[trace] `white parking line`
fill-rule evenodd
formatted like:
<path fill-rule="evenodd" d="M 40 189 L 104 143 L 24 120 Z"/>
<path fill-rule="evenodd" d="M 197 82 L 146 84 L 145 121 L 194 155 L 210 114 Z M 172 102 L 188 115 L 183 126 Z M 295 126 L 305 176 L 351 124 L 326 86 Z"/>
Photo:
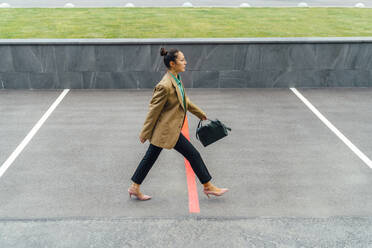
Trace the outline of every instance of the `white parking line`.
<path fill-rule="evenodd" d="M 359 158 L 371 168 L 372 168 L 372 161 L 362 152 L 347 138 L 331 123 L 307 100 L 303 95 L 294 88 L 290 88 L 298 98 L 300 98 L 311 111 L 333 132 L 354 152 Z"/>
<path fill-rule="evenodd" d="M 0 178 L 2 177 L 5 172 L 10 166 L 22 151 L 24 148 L 29 142 L 37 132 L 50 115 L 62 100 L 69 91 L 69 89 L 65 89 L 55 101 L 49 108 L 39 121 L 38 121 L 32 129 L 18 146 L 3 164 L 1 165 L 0 170 Z"/>

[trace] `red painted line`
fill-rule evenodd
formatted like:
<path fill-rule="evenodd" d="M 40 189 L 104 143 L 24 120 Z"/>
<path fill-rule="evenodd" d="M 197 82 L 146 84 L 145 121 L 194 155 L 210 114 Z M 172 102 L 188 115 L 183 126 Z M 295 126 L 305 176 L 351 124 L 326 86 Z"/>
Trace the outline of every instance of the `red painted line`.
<path fill-rule="evenodd" d="M 188 188 L 189 204 L 189 212 L 192 213 L 200 213 L 200 209 L 199 204 L 197 189 L 195 178 L 195 175 L 189 162 L 185 157 L 184 159 L 186 171 L 187 183 Z M 185 118 L 184 124 L 181 131 L 184 136 L 190 141 L 187 114 Z"/>

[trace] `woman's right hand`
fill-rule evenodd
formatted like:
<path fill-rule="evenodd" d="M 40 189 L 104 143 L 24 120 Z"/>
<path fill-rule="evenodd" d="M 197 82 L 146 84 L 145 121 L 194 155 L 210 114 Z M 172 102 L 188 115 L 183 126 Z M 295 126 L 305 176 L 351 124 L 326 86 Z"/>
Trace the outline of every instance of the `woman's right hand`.
<path fill-rule="evenodd" d="M 147 140 L 141 137 L 140 138 L 140 142 L 143 143 Z"/>

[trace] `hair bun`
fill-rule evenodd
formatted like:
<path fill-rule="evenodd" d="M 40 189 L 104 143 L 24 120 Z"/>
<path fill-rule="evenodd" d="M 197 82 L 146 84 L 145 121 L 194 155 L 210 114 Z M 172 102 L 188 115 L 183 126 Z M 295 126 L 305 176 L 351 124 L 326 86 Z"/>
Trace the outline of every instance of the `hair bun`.
<path fill-rule="evenodd" d="M 168 51 L 167 52 L 165 48 L 161 48 L 160 53 L 161 56 L 163 56 L 167 55 Z"/>

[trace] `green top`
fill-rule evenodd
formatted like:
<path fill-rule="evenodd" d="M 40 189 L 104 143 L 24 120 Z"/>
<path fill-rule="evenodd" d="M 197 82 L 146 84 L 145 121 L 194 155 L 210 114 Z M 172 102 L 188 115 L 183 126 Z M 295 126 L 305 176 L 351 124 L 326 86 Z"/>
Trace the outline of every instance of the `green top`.
<path fill-rule="evenodd" d="M 177 78 L 171 73 L 170 73 L 172 76 L 176 81 L 179 88 L 181 92 L 184 106 L 185 111 L 186 110 L 186 106 L 184 94 L 184 90 L 181 82 L 181 78 L 179 74 L 178 73 Z"/>

